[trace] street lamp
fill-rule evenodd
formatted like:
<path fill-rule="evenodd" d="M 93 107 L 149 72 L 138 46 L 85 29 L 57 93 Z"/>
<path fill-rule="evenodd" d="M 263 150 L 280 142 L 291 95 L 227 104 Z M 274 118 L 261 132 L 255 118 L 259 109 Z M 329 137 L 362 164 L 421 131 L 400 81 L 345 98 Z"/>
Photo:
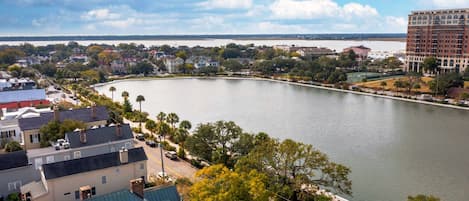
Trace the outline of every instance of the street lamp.
<path fill-rule="evenodd" d="M 161 160 L 162 174 L 164 181 L 166 178 L 164 177 L 166 177 L 164 169 L 163 150 L 162 152 L 163 146 L 161 137 L 163 136 L 159 135 L 158 134 L 159 142 L 160 154 Z"/>

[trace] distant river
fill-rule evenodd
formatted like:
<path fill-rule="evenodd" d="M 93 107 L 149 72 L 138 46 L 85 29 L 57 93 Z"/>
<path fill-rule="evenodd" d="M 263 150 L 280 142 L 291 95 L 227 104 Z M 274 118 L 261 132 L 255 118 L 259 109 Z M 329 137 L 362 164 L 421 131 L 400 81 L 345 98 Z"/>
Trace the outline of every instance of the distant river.
<path fill-rule="evenodd" d="M 117 45 L 121 43 L 131 43 L 142 44 L 148 47 L 153 46 L 169 45 L 172 46 L 187 46 L 192 47 L 196 46 L 207 47 L 214 47 L 223 46 L 230 43 L 243 44 L 241 45 L 253 44 L 257 46 L 261 46 L 266 45 L 266 46 L 283 45 L 292 45 L 308 47 L 326 47 L 340 52 L 345 48 L 350 46 L 363 45 L 372 49 L 372 51 L 389 51 L 393 52 L 405 50 L 405 42 L 387 41 L 375 41 L 335 40 L 246 40 L 224 39 L 205 39 L 203 40 L 103 40 L 99 41 L 93 40 L 88 40 L 76 41 L 80 44 L 86 46 L 92 44 L 102 44 Z M 29 43 L 38 46 L 43 46 L 51 44 L 66 44 L 70 41 L 0 41 L 0 45 L 19 45 L 25 43 Z"/>
<path fill-rule="evenodd" d="M 154 118 L 159 111 L 175 112 L 183 119 L 188 119 L 195 124 L 220 120 L 233 120 L 247 131 L 255 133 L 264 131 L 277 138 L 283 139 L 288 138 L 313 145 L 329 155 L 333 160 L 351 167 L 353 185 L 354 201 L 406 201 L 407 196 L 421 193 L 437 195 L 445 201 L 469 201 L 469 112 L 465 111 L 380 98 L 339 92 L 267 81 L 248 80 L 194 79 L 142 80 L 128 80 L 97 87 L 98 92 L 111 96 L 108 90 L 111 85 L 117 88 L 114 96 L 116 100 L 121 101 L 120 93 L 125 90 L 129 92 L 135 108 L 139 108 L 134 100 L 137 95 L 144 95 L 146 100 L 142 105 L 143 110 L 148 112 Z"/>

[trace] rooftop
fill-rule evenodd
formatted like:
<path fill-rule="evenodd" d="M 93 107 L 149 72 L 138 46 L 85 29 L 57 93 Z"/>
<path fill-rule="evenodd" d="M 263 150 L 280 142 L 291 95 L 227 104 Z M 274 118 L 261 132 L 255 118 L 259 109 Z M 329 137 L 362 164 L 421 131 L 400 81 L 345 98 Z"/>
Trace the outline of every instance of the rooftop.
<path fill-rule="evenodd" d="M 59 115 L 60 121 L 66 120 L 67 119 L 71 119 L 81 121 L 86 123 L 91 122 L 104 120 L 108 120 L 108 112 L 105 106 L 100 106 L 96 108 L 96 118 L 93 118 L 92 115 L 91 108 L 85 108 L 72 110 L 68 110 L 60 111 Z M 39 117 L 25 118 L 19 119 L 19 125 L 22 131 L 29 130 L 38 129 L 49 122 L 54 119 L 54 112 L 49 112 L 45 113 L 41 113 Z"/>
<path fill-rule="evenodd" d="M 86 135 L 86 143 L 82 143 L 80 140 L 80 131 L 66 133 L 65 137 L 70 144 L 70 148 L 76 148 L 106 143 L 110 142 L 123 140 L 128 139 L 132 139 L 133 137 L 132 130 L 128 124 L 122 124 L 120 131 L 122 136 L 117 136 L 117 126 L 111 126 L 92 129 L 85 131 Z"/>
<path fill-rule="evenodd" d="M 103 169 L 123 165 L 119 158 L 119 152 L 113 152 L 111 153 L 70 160 L 47 164 L 45 164 L 42 166 L 44 174 L 46 179 L 53 179 L 71 175 L 83 173 Z M 128 164 L 147 160 L 147 157 L 142 147 L 131 149 L 128 150 Z"/>
<path fill-rule="evenodd" d="M 15 152 L 8 153 L 2 154 L 0 154 L 0 171 L 3 170 L 5 170 L 15 168 L 26 166 L 28 165 L 28 159 L 26 153 L 26 151 L 17 151 Z"/>
<path fill-rule="evenodd" d="M 163 186 L 165 187 L 160 187 L 148 189 L 144 189 L 144 201 L 180 201 L 181 199 L 177 190 L 175 186 Z M 143 200 L 128 190 L 119 191 L 100 196 L 94 197 L 87 201 L 141 201 Z"/>
<path fill-rule="evenodd" d="M 30 89 L 28 90 L 20 90 L 4 91 L 0 91 L 0 97 L 3 97 L 0 99 L 0 103 L 5 103 L 16 102 L 34 100 L 45 100 L 46 98 L 46 94 L 44 89 Z"/>

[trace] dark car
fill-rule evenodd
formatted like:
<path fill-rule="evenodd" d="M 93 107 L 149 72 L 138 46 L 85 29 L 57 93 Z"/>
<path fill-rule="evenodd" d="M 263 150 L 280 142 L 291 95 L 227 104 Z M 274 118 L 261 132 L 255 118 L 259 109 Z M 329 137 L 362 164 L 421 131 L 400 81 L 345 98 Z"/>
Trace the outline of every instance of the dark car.
<path fill-rule="evenodd" d="M 136 139 L 140 141 L 144 141 L 145 139 L 144 135 L 142 134 L 137 134 L 135 137 Z"/>
<path fill-rule="evenodd" d="M 156 142 L 152 140 L 148 140 L 147 142 L 146 140 L 146 144 L 150 147 L 156 147 Z"/>

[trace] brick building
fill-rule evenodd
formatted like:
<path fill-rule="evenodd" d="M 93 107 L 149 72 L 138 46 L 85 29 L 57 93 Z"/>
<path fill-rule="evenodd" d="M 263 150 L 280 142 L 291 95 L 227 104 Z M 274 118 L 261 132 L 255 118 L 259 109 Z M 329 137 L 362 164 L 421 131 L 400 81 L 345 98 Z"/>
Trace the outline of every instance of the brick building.
<path fill-rule="evenodd" d="M 423 71 L 422 63 L 426 57 L 436 57 L 439 65 L 439 71 L 443 73 L 450 72 L 463 72 L 469 65 L 469 50 L 468 46 L 469 42 L 469 9 L 448 9 L 444 10 L 413 11 L 408 18 L 408 27 L 406 53 L 405 71 L 423 72 L 428 73 Z"/>

